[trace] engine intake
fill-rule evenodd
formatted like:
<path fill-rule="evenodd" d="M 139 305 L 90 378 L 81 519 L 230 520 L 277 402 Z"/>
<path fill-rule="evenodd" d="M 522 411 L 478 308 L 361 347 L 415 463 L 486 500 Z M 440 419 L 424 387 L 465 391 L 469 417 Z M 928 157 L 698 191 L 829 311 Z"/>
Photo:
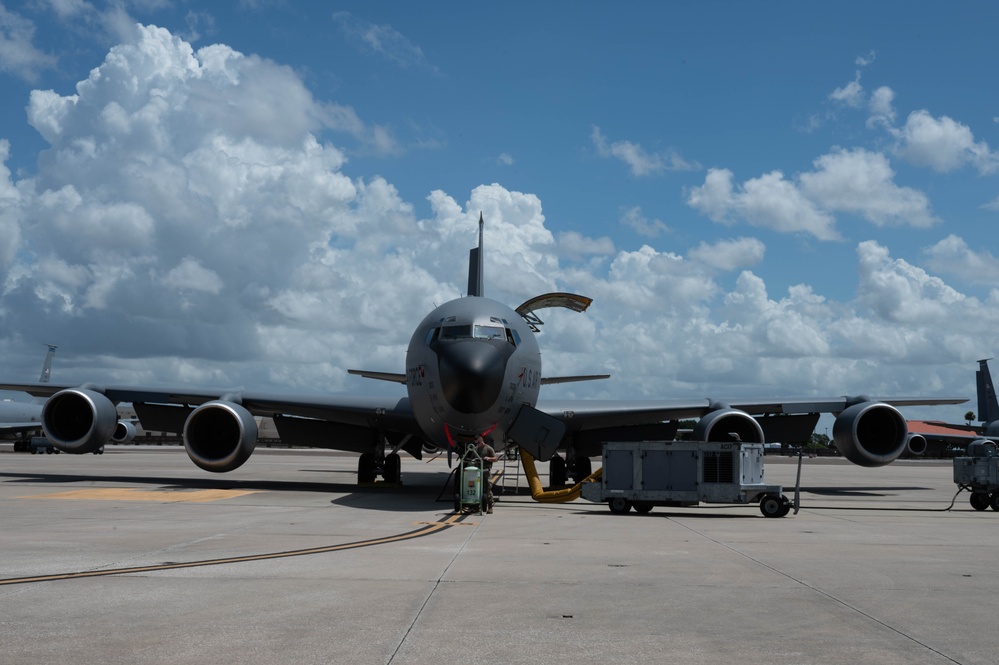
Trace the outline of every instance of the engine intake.
<path fill-rule="evenodd" d="M 114 405 L 104 394 L 83 388 L 72 388 L 57 392 L 48 399 L 42 408 L 42 427 L 46 436 L 59 450 L 73 454 L 83 454 L 93 452 L 109 441 L 118 422 L 118 415 Z"/>
<path fill-rule="evenodd" d="M 868 400 L 855 403 L 836 416 L 833 428 L 833 441 L 840 453 L 850 461 L 860 466 L 875 467 L 886 465 L 896 460 L 906 449 L 908 442 L 908 432 L 905 420 L 898 410 L 887 404 Z"/>
<path fill-rule="evenodd" d="M 116 443 L 126 444 L 131 442 L 134 438 L 136 434 L 136 429 L 133 423 L 126 421 L 118 421 L 112 435 L 111 440 Z"/>
<path fill-rule="evenodd" d="M 764 443 L 764 435 L 760 424 L 746 412 L 717 403 L 712 405 L 712 410 L 701 418 L 696 425 L 692 433 L 692 440 L 718 442 L 739 441 L 747 443 Z"/>
<path fill-rule="evenodd" d="M 906 441 L 906 447 L 905 452 L 911 456 L 921 456 L 926 453 L 928 446 L 925 437 L 919 434 L 908 434 Z"/>
<path fill-rule="evenodd" d="M 241 466 L 250 456 L 254 450 L 258 434 L 258 429 L 254 418 L 244 407 L 231 402 L 219 400 L 205 403 L 194 410 L 187 419 L 184 426 L 183 437 L 185 448 L 191 460 L 202 469 L 212 472 L 228 472 Z"/>

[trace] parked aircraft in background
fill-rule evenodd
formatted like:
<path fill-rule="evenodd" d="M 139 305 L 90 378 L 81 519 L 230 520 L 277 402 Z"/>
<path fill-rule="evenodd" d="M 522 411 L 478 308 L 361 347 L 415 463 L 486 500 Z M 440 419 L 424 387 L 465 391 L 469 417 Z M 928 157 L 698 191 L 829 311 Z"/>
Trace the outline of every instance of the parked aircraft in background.
<path fill-rule="evenodd" d="M 922 455 L 937 456 L 945 453 L 948 449 L 965 448 L 975 440 L 990 440 L 999 444 L 999 403 L 993 381 L 987 364 L 989 359 L 978 360 L 980 366 L 976 373 L 979 425 L 945 423 L 938 421 L 913 420 L 907 422 L 909 433 L 907 451 L 910 455 L 918 456 Z"/>
<path fill-rule="evenodd" d="M 590 457 L 599 455 L 603 441 L 671 440 L 681 419 L 698 418 L 692 438 L 703 441 L 739 440 L 749 442 L 807 440 L 821 412 L 835 413 L 834 444 L 847 459 L 867 467 L 891 463 L 905 451 L 907 440 L 906 422 L 896 406 L 963 403 L 961 398 L 873 399 L 865 396 L 785 399 L 599 401 L 538 399 L 543 385 L 603 378 L 607 375 L 545 377 L 536 334 L 543 323 L 535 312 L 555 306 L 583 312 L 592 300 L 575 294 L 553 293 L 533 298 L 515 309 L 483 296 L 483 221 L 480 214 L 478 246 L 470 251 L 467 295 L 434 308 L 415 329 L 408 347 L 403 373 L 350 369 L 354 375 L 404 384 L 407 395 L 393 398 L 342 396 L 289 396 L 273 393 L 196 388 L 1 383 L 0 389 L 23 390 L 46 399 L 41 418 L 46 436 L 63 452 L 88 453 L 110 439 L 117 424 L 116 403 L 131 402 L 145 430 L 182 432 L 186 452 L 196 465 L 211 472 L 228 472 L 242 465 L 252 455 L 258 434 L 254 416 L 272 416 L 282 442 L 293 445 L 359 452 L 358 482 L 370 482 L 380 475 L 388 482 L 400 482 L 400 450 L 419 458 L 426 452 L 451 451 L 482 435 L 499 448 L 519 444 L 538 460 L 551 462 L 552 485 L 565 478 L 567 461 L 573 477 L 589 474 Z"/>
<path fill-rule="evenodd" d="M 0 401 L 0 439 L 7 440 L 14 439 L 14 452 L 28 451 L 32 436 L 41 435 L 41 403 L 37 398 L 26 400 L 19 400 L 11 398 Z M 50 377 L 52 360 L 57 346 L 49 344 L 39 380 L 40 383 L 47 383 Z"/>
<path fill-rule="evenodd" d="M 32 438 L 41 435 L 44 429 L 42 421 L 44 406 L 47 402 L 36 398 L 28 401 L 20 401 L 12 399 L 0 401 L 0 439 L 14 440 L 14 452 L 30 451 Z M 101 442 L 101 446 L 109 441 L 126 444 L 135 437 L 135 426 L 130 422 L 116 420 L 116 424 L 110 436 Z M 48 343 L 48 351 L 45 358 L 38 385 L 48 384 L 50 380 L 52 362 L 57 346 Z M 86 452 L 95 452 L 99 450 L 99 446 Z M 27 390 L 31 394 L 39 395 Z"/>

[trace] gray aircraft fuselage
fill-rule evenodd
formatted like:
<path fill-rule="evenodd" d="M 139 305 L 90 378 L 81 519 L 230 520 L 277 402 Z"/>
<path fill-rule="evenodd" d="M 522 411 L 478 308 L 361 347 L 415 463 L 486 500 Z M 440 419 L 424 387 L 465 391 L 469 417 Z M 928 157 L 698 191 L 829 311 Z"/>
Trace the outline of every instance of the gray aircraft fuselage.
<path fill-rule="evenodd" d="M 442 448 L 472 439 L 477 433 L 492 439 L 494 447 L 502 448 L 507 432 L 524 404 L 533 406 L 537 403 L 541 381 L 541 356 L 535 334 L 520 314 L 504 304 L 487 298 L 470 296 L 445 303 L 428 314 L 415 330 L 407 350 L 406 381 L 409 398 L 418 423 L 430 441 Z"/>

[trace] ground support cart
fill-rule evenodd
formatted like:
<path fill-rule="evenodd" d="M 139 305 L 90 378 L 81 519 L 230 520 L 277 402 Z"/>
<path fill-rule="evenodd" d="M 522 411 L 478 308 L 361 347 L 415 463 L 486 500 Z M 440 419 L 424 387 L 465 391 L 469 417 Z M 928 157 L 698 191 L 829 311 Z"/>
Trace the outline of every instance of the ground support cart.
<path fill-rule="evenodd" d="M 967 489 L 971 493 L 970 500 L 972 508 L 981 511 L 990 507 L 999 512 L 999 457 L 995 443 L 984 439 L 974 441 L 966 447 L 966 456 L 953 458 L 954 481 L 959 485 L 959 491 Z"/>
<path fill-rule="evenodd" d="M 793 504 L 782 494 L 782 486 L 763 484 L 764 452 L 762 444 L 662 441 L 658 442 L 608 442 L 603 445 L 603 475 L 600 482 L 582 483 L 582 498 L 596 502 L 607 502 L 612 512 L 622 514 L 633 508 L 640 513 L 647 513 L 655 506 L 696 506 L 699 502 L 744 504 L 758 502 L 763 516 L 782 517 L 789 513 Z"/>

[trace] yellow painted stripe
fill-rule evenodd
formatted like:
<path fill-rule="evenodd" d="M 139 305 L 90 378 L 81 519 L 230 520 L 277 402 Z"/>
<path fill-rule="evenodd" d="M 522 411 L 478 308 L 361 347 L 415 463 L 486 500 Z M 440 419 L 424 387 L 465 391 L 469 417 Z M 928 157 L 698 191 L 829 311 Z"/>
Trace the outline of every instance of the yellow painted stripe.
<path fill-rule="evenodd" d="M 39 495 L 17 497 L 24 499 L 58 499 L 81 500 L 118 501 L 162 502 L 207 502 L 234 498 L 249 494 L 256 493 L 252 490 L 206 490 L 184 491 L 152 491 L 127 488 L 94 488 Z"/>
<path fill-rule="evenodd" d="M 258 561 L 334 552 L 402 541 L 428 535 L 459 524 L 465 516 L 460 514 L 454 514 L 442 522 L 431 523 L 421 529 L 391 536 L 363 541 L 290 551 L 179 563 L 173 563 L 125 568 L 97 570 L 27 577 L 0 579 L 0 586 L 63 580 L 77 579 L 150 572 Z"/>

